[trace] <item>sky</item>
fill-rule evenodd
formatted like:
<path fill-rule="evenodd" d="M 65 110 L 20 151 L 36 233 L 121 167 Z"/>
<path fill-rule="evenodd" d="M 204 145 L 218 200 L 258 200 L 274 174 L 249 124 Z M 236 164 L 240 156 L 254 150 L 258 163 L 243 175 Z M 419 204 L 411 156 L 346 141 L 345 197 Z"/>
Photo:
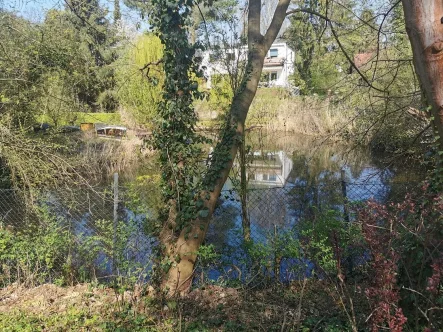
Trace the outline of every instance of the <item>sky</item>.
<path fill-rule="evenodd" d="M 64 0 L 0 0 L 0 9 L 3 8 L 9 11 L 13 11 L 33 22 L 42 22 L 45 16 L 45 12 L 50 9 L 64 8 Z M 147 30 L 147 25 L 136 12 L 130 10 L 121 2 L 121 8 L 123 21 L 126 25 L 133 26 L 141 26 L 143 30 Z M 361 0 L 361 5 L 368 5 L 373 8 L 375 12 L 383 11 L 382 7 L 386 7 L 388 0 Z M 100 0 L 100 3 L 111 11 L 113 10 L 114 0 Z M 271 0 L 264 0 L 267 1 Z"/>
<path fill-rule="evenodd" d="M 0 9 L 2 8 L 9 11 L 12 11 L 25 18 L 33 22 L 38 23 L 44 21 L 45 14 L 48 10 L 53 9 L 63 8 L 65 4 L 65 0 L 0 0 Z M 137 26 L 140 26 L 139 33 L 148 28 L 147 22 L 143 21 L 138 13 L 127 8 L 121 0 L 121 9 L 123 22 L 125 27 L 131 30 L 135 30 Z M 114 5 L 114 0 L 99 0 L 102 5 L 110 10 L 109 14 L 112 21 L 112 12 Z"/>
<path fill-rule="evenodd" d="M 41 21 L 43 18 L 46 11 L 50 9 L 57 8 L 61 8 L 63 5 L 63 0 L 0 0 L 1 7 L 9 11 L 13 11 L 33 21 Z"/>
<path fill-rule="evenodd" d="M 0 8 L 3 8 L 9 11 L 13 11 L 26 18 L 32 21 L 37 22 L 41 22 L 44 18 L 46 10 L 52 9 L 63 8 L 65 3 L 64 0 L 0 0 Z M 141 20 L 138 14 L 133 11 L 131 11 L 121 3 L 121 8 L 123 19 L 130 21 Z M 114 0 L 100 0 L 100 3 L 111 11 L 113 10 Z"/>

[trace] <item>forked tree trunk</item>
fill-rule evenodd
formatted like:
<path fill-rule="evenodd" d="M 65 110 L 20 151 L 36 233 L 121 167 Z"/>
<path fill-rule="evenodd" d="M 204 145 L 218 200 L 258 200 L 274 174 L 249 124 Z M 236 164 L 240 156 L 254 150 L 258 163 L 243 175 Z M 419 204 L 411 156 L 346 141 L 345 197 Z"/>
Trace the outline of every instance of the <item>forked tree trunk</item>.
<path fill-rule="evenodd" d="M 203 194 L 205 205 L 209 212 L 206 218 L 199 218 L 193 221 L 190 230 L 183 230 L 177 239 L 172 238 L 172 230 L 164 229 L 161 235 L 161 240 L 166 248 L 166 254 L 172 264 L 167 273 L 163 282 L 163 287 L 168 290 L 169 295 L 184 293 L 188 291 L 191 285 L 198 250 L 205 238 L 209 223 L 217 201 L 223 186 L 227 179 L 238 150 L 238 144 L 242 141 L 234 138 L 241 138 L 244 133 L 244 127 L 249 108 L 255 96 L 262 71 L 265 56 L 278 34 L 286 15 L 290 0 L 279 0 L 273 19 L 267 33 L 263 36 L 260 32 L 261 0 L 250 0 L 248 18 L 248 71 L 239 92 L 234 97 L 230 111 L 230 124 L 215 149 L 211 166 L 218 176 L 212 180 L 214 189 L 210 191 L 208 198 L 204 192 Z M 217 151 L 229 151 L 230 158 L 224 162 L 222 169 L 217 161 Z M 236 137 L 232 138 L 231 128 L 234 128 Z M 172 212 L 169 219 L 174 219 L 176 215 Z M 210 168 L 208 174 L 214 175 Z"/>
<path fill-rule="evenodd" d="M 433 124 L 438 137 L 439 150 L 443 151 L 443 1 L 439 0 L 402 0 L 405 17 L 406 28 L 412 48 L 414 61 L 414 66 L 422 88 L 428 103 L 431 107 L 431 113 L 433 117 Z"/>

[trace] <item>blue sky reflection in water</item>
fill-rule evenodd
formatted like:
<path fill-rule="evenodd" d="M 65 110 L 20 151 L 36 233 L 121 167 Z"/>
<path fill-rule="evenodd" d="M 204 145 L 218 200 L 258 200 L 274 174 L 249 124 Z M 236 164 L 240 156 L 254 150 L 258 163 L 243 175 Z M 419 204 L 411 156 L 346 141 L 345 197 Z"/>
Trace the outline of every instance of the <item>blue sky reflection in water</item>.
<path fill-rule="evenodd" d="M 261 249 L 271 267 L 274 258 L 271 250 L 265 249 L 281 245 L 282 237 L 287 243 L 298 238 L 297 227 L 299 221 L 312 217 L 313 210 L 321 211 L 334 210 L 343 213 L 345 200 L 351 204 L 373 199 L 382 202 L 389 200 L 401 200 L 406 192 L 417 187 L 418 178 L 404 183 L 405 174 L 409 174 L 405 164 L 404 169 L 385 167 L 381 159 L 377 159 L 365 150 L 351 150 L 339 145 L 328 145 L 312 148 L 308 144 L 303 148 L 290 148 L 274 151 L 267 149 L 255 152 L 253 160 L 249 165 L 248 172 L 250 187 L 248 194 L 248 215 L 250 220 L 252 241 Z M 209 268 L 206 272 L 209 279 L 216 280 L 221 277 L 227 277 L 231 279 L 252 277 L 250 267 L 253 263 L 246 253 L 242 230 L 242 219 L 240 198 L 231 182 L 227 181 L 205 243 L 214 245 L 217 251 L 221 252 L 225 267 Z M 311 275 L 314 267 L 311 262 L 288 257 L 281 260 L 279 273 L 281 281 L 287 281 Z M 276 272 L 272 269 L 266 268 L 266 262 L 262 262 L 261 269 L 264 274 L 272 278 Z M 261 157 L 262 162 L 257 161 L 257 156 Z M 403 180 L 398 183 L 397 176 Z"/>

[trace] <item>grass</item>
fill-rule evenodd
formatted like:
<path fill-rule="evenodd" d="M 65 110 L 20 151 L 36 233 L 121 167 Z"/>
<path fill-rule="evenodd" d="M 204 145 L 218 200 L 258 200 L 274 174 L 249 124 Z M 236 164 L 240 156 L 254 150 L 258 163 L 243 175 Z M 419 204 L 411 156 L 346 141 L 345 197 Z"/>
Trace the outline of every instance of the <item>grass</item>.
<path fill-rule="evenodd" d="M 135 316 L 130 312 L 119 312 L 107 311 L 95 312 L 91 310 L 83 308 L 79 309 L 74 307 L 69 307 L 64 313 L 40 314 L 30 314 L 22 311 L 18 311 L 7 314 L 0 314 L 0 329 L 5 332 L 14 331 L 110 331 L 157 331 L 155 327 L 149 326 L 154 324 L 151 318 L 139 313 Z"/>
<path fill-rule="evenodd" d="M 315 330 L 330 331 L 349 331 L 346 317 L 330 295 L 328 290 L 330 286 L 321 281 L 312 281 L 305 287 L 305 295 L 301 297 L 301 286 L 298 282 L 289 286 L 275 285 L 265 289 L 252 290 L 228 288 L 219 286 L 207 285 L 194 290 L 186 297 L 167 300 L 145 294 L 135 297 L 130 295 L 123 297 L 111 289 L 92 288 L 89 284 L 64 288 L 46 284 L 40 288 L 24 290 L 8 304 L 8 295 L 0 306 L 0 331 L 162 331 L 268 331 L 311 331 Z"/>
<path fill-rule="evenodd" d="M 119 113 L 93 113 L 75 112 L 71 112 L 70 114 L 62 118 L 58 121 L 57 125 L 61 126 L 66 125 L 70 125 L 73 123 L 76 125 L 80 125 L 80 123 L 94 123 L 117 124 L 121 124 L 122 120 Z M 37 119 L 39 123 L 48 123 L 54 125 L 54 121 L 49 117 L 45 115 L 42 115 Z"/>

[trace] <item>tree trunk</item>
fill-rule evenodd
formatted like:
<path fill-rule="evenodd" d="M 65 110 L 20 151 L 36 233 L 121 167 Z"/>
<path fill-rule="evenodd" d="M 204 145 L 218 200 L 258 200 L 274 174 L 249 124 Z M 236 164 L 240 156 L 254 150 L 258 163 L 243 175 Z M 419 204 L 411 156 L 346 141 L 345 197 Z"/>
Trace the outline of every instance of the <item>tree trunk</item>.
<path fill-rule="evenodd" d="M 265 36 L 260 33 L 260 22 L 261 0 L 250 0 L 248 16 L 248 54 L 247 73 L 238 92 L 234 97 L 230 110 L 230 117 L 221 139 L 214 150 L 206 181 L 212 184 L 210 191 L 200 194 L 209 213 L 205 218 L 198 218 L 191 223 L 190 229 L 182 230 L 177 240 L 173 238 L 172 230 L 164 229 L 161 235 L 161 241 L 166 247 L 166 254 L 171 265 L 163 281 L 162 286 L 171 295 L 187 293 L 191 285 L 198 250 L 204 239 L 218 198 L 231 169 L 244 133 L 245 122 L 249 108 L 255 96 L 262 71 L 265 56 L 277 36 L 286 15 L 290 0 L 279 0 L 272 22 Z M 175 218 L 174 212 L 168 218 Z"/>
<path fill-rule="evenodd" d="M 443 151 L 443 2 L 435 0 L 402 0 L 405 17 L 406 29 L 409 37 L 413 52 L 414 66 L 427 102 L 431 107 L 431 113 L 433 117 L 433 125 L 438 137 L 439 150 Z"/>

